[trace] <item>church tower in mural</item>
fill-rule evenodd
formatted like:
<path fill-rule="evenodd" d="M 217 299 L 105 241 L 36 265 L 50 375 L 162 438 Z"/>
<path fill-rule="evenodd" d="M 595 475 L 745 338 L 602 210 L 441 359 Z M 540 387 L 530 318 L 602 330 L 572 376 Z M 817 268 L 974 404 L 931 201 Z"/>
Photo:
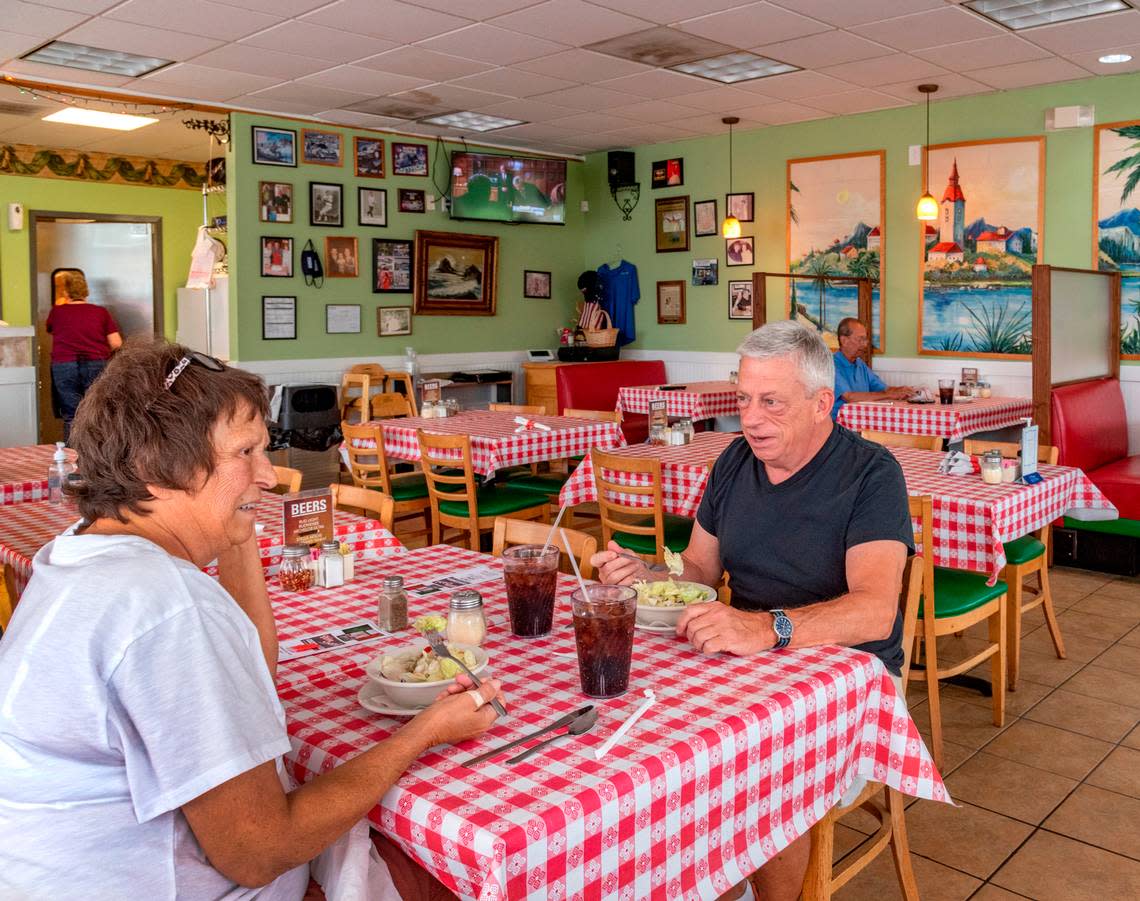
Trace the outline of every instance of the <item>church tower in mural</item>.
<path fill-rule="evenodd" d="M 940 206 L 941 213 L 939 242 L 954 243 L 960 248 L 965 248 L 965 198 L 960 186 L 956 159 L 955 159 Z"/>

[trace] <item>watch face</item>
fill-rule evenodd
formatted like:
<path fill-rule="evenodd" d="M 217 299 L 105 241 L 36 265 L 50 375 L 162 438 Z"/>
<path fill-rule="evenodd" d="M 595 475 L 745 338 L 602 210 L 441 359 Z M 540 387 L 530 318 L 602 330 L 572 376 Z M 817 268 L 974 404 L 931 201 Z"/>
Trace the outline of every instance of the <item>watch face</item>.
<path fill-rule="evenodd" d="M 793 629 L 791 620 L 781 612 L 775 616 L 773 627 L 777 635 L 781 638 L 791 638 Z"/>

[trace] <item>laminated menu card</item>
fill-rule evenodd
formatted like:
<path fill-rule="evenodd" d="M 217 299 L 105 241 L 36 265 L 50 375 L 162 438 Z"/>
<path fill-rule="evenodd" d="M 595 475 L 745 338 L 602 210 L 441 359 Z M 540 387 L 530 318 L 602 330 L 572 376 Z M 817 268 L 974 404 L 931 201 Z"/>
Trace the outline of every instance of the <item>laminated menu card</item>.
<path fill-rule="evenodd" d="M 302 544 L 312 546 L 333 538 L 333 503 L 330 489 L 324 488 L 305 491 L 283 496 L 283 528 L 285 544 Z"/>
<path fill-rule="evenodd" d="M 429 380 L 423 382 L 421 386 L 421 402 L 425 404 L 430 403 L 438 403 L 441 399 L 441 382 L 438 380 Z"/>

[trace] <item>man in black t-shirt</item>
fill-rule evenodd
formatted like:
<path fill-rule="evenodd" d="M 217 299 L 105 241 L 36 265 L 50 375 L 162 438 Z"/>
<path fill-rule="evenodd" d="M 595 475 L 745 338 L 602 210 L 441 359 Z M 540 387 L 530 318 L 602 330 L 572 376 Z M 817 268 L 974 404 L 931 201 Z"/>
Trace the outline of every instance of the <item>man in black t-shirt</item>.
<path fill-rule="evenodd" d="M 878 656 L 892 675 L 899 676 L 902 659 L 899 595 L 906 557 L 914 548 L 904 475 L 890 452 L 833 423 L 834 365 L 830 351 L 816 333 L 792 320 L 758 328 L 740 346 L 738 398 L 743 434 L 716 461 L 698 512 L 680 579 L 715 585 L 726 570 L 730 576 L 732 606 L 714 602 L 689 606 L 676 630 L 702 653 L 754 654 L 777 648 L 835 644 L 856 647 Z M 811 841 L 805 834 L 751 877 L 766 901 L 782 901 L 799 896 Z M 613 584 L 668 577 L 623 553 L 614 542 L 592 558 L 602 582 Z"/>

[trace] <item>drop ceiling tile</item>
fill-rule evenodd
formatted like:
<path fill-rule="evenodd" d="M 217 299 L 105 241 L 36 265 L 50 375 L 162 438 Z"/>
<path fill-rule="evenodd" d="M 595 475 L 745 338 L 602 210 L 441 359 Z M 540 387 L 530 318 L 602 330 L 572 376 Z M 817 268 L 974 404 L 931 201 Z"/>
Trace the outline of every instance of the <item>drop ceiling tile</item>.
<path fill-rule="evenodd" d="M 317 119 L 316 114 L 323 108 L 318 104 L 308 104 L 283 100 L 277 100 L 247 95 L 228 101 L 237 108 L 254 112 L 275 113 Z M 296 123 L 299 128 L 300 123 Z"/>
<path fill-rule="evenodd" d="M 1130 10 L 1072 22 L 1039 27 L 1022 32 L 1026 39 L 1057 54 L 1068 54 L 1122 44 L 1140 42 L 1140 11 Z"/>
<path fill-rule="evenodd" d="M 263 49 L 253 52 L 248 48 L 233 43 L 194 57 L 193 62 L 201 65 L 273 77 L 283 80 L 300 77 L 324 70 L 327 66 L 327 62 L 298 55 Z"/>
<path fill-rule="evenodd" d="M 607 136 L 617 139 L 616 146 L 623 146 L 672 142 L 684 138 L 694 136 L 686 130 L 671 126 L 641 125 L 607 132 Z"/>
<path fill-rule="evenodd" d="M 912 51 L 956 42 L 1009 34 L 1006 29 L 964 9 L 953 7 L 915 13 L 851 28 L 854 33 L 902 51 Z"/>
<path fill-rule="evenodd" d="M 186 145 L 183 136 L 157 135 L 148 134 L 145 128 L 131 134 L 129 154 L 151 158 L 168 159 L 178 159 L 176 149 Z M 121 136 L 111 136 L 106 132 L 102 132 L 105 136 L 86 143 L 84 150 L 100 153 L 122 153 L 125 146 Z M 208 147 L 210 142 L 204 136 L 200 145 Z"/>
<path fill-rule="evenodd" d="M 915 80 L 933 78 L 945 73 L 946 69 L 931 63 L 903 53 L 873 59 L 827 67 L 820 70 L 823 74 L 830 75 L 853 84 L 869 87 L 911 79 Z"/>
<path fill-rule="evenodd" d="M 1009 64 L 1047 57 L 1049 52 L 1013 34 L 1006 33 L 974 40 L 946 44 L 915 51 L 913 55 L 949 69 L 965 72 L 978 68 L 988 67 L 997 64 Z"/>
<path fill-rule="evenodd" d="M 1066 59 L 1051 58 L 1047 59 L 979 69 L 971 72 L 971 76 L 982 83 L 1001 89 L 1010 89 L 1090 77 L 1090 73 Z"/>
<path fill-rule="evenodd" d="M 680 30 L 740 48 L 787 40 L 822 31 L 828 30 L 828 25 L 765 2 L 757 2 L 739 8 L 685 20 L 677 26 Z"/>
<path fill-rule="evenodd" d="M 178 63 L 138 79 L 136 83 L 144 91 L 154 90 L 161 93 L 176 91 L 183 95 L 189 94 L 216 101 L 263 89 L 278 83 L 279 79 L 272 77 L 240 73 L 186 63 Z"/>
<path fill-rule="evenodd" d="M 390 117 L 380 116 L 337 108 L 321 111 L 320 116 L 327 121 L 346 127 L 356 127 L 376 129 L 387 129 L 398 128 L 406 124 L 406 120 Z"/>
<path fill-rule="evenodd" d="M 673 24 L 683 20 L 746 5 L 749 0 L 592 0 L 596 5 L 635 16 L 660 24 Z"/>
<path fill-rule="evenodd" d="M 700 110 L 725 114 L 734 114 L 736 110 L 756 105 L 767 99 L 754 92 L 743 91 L 734 86 L 716 86 L 700 91 L 674 97 L 676 104 L 694 110 Z M 685 115 L 691 115 L 688 111 Z"/>
<path fill-rule="evenodd" d="M 20 0 L 4 0 L 1 21 L 5 31 L 17 34 L 23 34 L 45 38 L 54 38 L 60 33 L 82 22 L 88 17 L 81 13 L 47 7 L 32 3 L 20 2 Z"/>
<path fill-rule="evenodd" d="M 767 44 L 752 48 L 751 52 L 806 69 L 828 65 L 835 65 L 891 54 L 891 48 L 844 31 L 832 30 L 782 42 Z"/>
<path fill-rule="evenodd" d="M 511 98 L 504 95 L 469 89 L 450 84 L 435 84 L 411 91 L 407 91 L 392 95 L 393 98 L 413 99 L 435 107 L 444 107 L 450 110 L 474 110 L 500 103 Z"/>
<path fill-rule="evenodd" d="M 201 0 L 189 4 L 183 0 L 129 0 L 104 14 L 106 18 L 141 25 L 165 28 L 181 32 L 229 41 L 237 39 L 269 27 L 281 21 L 282 17 Z"/>
<path fill-rule="evenodd" d="M 641 63 L 654 67 L 669 67 L 682 63 L 722 55 L 733 51 L 733 46 L 698 35 L 672 28 L 658 26 L 594 43 L 585 48 L 617 58 Z"/>
<path fill-rule="evenodd" d="M 338 63 L 350 62 L 398 47 L 396 42 L 326 27 L 314 23 L 290 20 L 243 39 L 239 43 L 243 45 L 299 54 Z"/>
<path fill-rule="evenodd" d="M 944 7 L 944 0 L 854 0 L 771 0 L 774 4 L 839 27 L 848 27 L 919 11 Z"/>
<path fill-rule="evenodd" d="M 566 49 L 565 45 L 521 34 L 486 24 L 475 24 L 443 35 L 418 42 L 417 46 L 432 50 L 501 65 L 509 65 L 553 54 Z"/>
<path fill-rule="evenodd" d="M 569 49 L 556 54 L 540 57 L 517 64 L 516 68 L 578 82 L 594 82 L 623 76 L 636 73 L 653 71 L 652 67 L 639 63 L 581 49 Z"/>
<path fill-rule="evenodd" d="M 509 12 L 527 8 L 543 2 L 543 0 L 415 0 L 415 5 L 429 9 L 455 14 L 474 21 L 485 21 Z"/>
<path fill-rule="evenodd" d="M 624 116 L 613 113 L 605 113 L 594 112 L 590 113 L 580 113 L 570 116 L 553 120 L 550 124 L 558 127 L 570 129 L 578 132 L 578 140 L 584 135 L 595 134 L 633 125 L 638 123 Z"/>
<path fill-rule="evenodd" d="M 951 73 L 937 77 L 939 91 L 931 97 L 934 110 L 939 100 L 982 93 L 992 92 L 993 88 L 978 81 L 956 73 Z M 917 82 L 910 80 L 894 84 L 879 86 L 877 90 L 898 97 L 903 100 L 916 104 L 925 102 L 925 96 L 917 90 Z"/>
<path fill-rule="evenodd" d="M 815 71 L 800 71 L 740 83 L 735 86 L 744 91 L 790 101 L 802 100 L 819 94 L 834 93 L 850 88 L 850 83 Z"/>
<path fill-rule="evenodd" d="M 568 116 L 579 114 L 580 110 L 543 101 L 525 99 L 507 101 L 480 108 L 479 112 L 497 116 L 531 122 L 553 121 Z"/>
<path fill-rule="evenodd" d="M 828 117 L 829 113 L 809 106 L 788 102 L 779 102 L 772 104 L 766 104 L 743 110 L 740 114 L 742 119 L 758 121 L 768 125 L 779 125 Z"/>
<path fill-rule="evenodd" d="M 6 73 L 33 76 L 56 82 L 75 83 L 81 79 L 83 85 L 107 87 L 118 87 L 131 83 L 135 80 L 130 77 L 91 71 L 82 71 L 82 75 L 77 74 L 82 70 L 58 66 L 41 64 L 19 59 L 7 63 L 4 68 Z"/>
<path fill-rule="evenodd" d="M 575 129 L 559 127 L 548 123 L 530 123 L 522 125 L 494 130 L 485 134 L 494 135 L 494 139 L 507 141 L 513 138 L 522 138 L 532 140 L 571 140 L 580 133 Z"/>
<path fill-rule="evenodd" d="M 663 100 L 644 100 L 637 103 L 618 107 L 609 110 L 612 114 L 625 117 L 640 122 L 665 125 L 679 118 L 689 115 L 694 110 L 690 107 Z"/>
<path fill-rule="evenodd" d="M 6 31 L 0 31 L 0 61 L 14 57 L 18 57 L 37 48 L 44 43 L 43 37 L 14 33 Z"/>
<path fill-rule="evenodd" d="M 1095 74 L 1102 75 L 1113 75 L 1140 70 L 1140 43 L 1102 48 L 1098 50 L 1087 51 L 1071 54 L 1067 56 L 1070 61 Z M 1099 62 L 1099 57 L 1109 53 L 1123 53 L 1133 56 L 1132 60 L 1122 64 L 1105 64 Z"/>
<path fill-rule="evenodd" d="M 431 82 L 447 81 L 494 68 L 491 64 L 461 58 L 453 55 L 429 51 L 419 47 L 400 47 L 400 48 L 357 61 L 355 65 L 403 75 L 425 79 Z"/>
<path fill-rule="evenodd" d="M 452 80 L 451 83 L 457 86 L 487 91 L 514 97 L 526 97 L 575 86 L 576 82 L 533 73 L 510 67 L 500 67 L 478 74 Z"/>
<path fill-rule="evenodd" d="M 315 22 L 331 27 L 379 37 L 400 43 L 411 43 L 460 28 L 470 23 L 468 19 L 392 0 L 339 0 L 302 17 L 302 21 Z"/>
<path fill-rule="evenodd" d="M 710 83 L 708 80 L 685 74 L 662 69 L 652 69 L 647 71 L 598 82 L 597 86 L 620 91 L 652 99 L 666 99 L 679 95 L 707 89 Z"/>
<path fill-rule="evenodd" d="M 686 129 L 698 134 L 713 135 L 724 134 L 727 142 L 728 127 L 723 123 L 721 115 L 704 115 L 690 118 L 678 119 L 675 123 L 678 127 Z M 764 123 L 755 118 L 747 118 L 742 116 L 740 124 L 734 125 L 734 131 L 738 135 L 745 130 L 761 127 Z M 725 161 L 727 164 L 727 143 L 725 149 Z"/>
<path fill-rule="evenodd" d="M 865 89 L 812 97 L 811 106 L 836 115 L 845 115 L 908 105 L 904 100 L 889 94 Z"/>
<path fill-rule="evenodd" d="M 61 39 L 74 43 L 178 61 L 189 60 L 223 44 L 219 40 L 175 31 L 117 21 L 105 18 L 92 19 L 64 34 Z"/>
<path fill-rule="evenodd" d="M 329 0 L 218 0 L 225 5 L 250 9 L 285 17 L 296 17 L 328 4 Z"/>
<path fill-rule="evenodd" d="M 354 66 L 339 66 L 296 79 L 298 85 L 310 85 L 331 88 L 371 96 L 394 93 L 416 89 L 430 83 L 430 81 Z"/>
<path fill-rule="evenodd" d="M 369 94 L 343 91 L 294 81 L 253 92 L 247 92 L 246 98 L 252 102 L 259 103 L 266 101 L 281 101 L 300 104 L 313 109 L 322 109 L 344 107 L 368 99 Z"/>
<path fill-rule="evenodd" d="M 611 109 L 638 101 L 642 98 L 629 94 L 588 85 L 571 88 L 540 95 L 535 99 L 583 110 Z"/>
<path fill-rule="evenodd" d="M 93 15 L 98 14 L 118 4 L 122 0 L 29 0 L 36 5 L 49 7 L 54 9 L 65 10 Z"/>
<path fill-rule="evenodd" d="M 505 15 L 492 20 L 492 24 L 514 31 L 541 37 L 556 35 L 561 43 L 579 46 L 642 30 L 648 27 L 651 23 L 578 0 L 549 0 L 539 5 Z"/>

